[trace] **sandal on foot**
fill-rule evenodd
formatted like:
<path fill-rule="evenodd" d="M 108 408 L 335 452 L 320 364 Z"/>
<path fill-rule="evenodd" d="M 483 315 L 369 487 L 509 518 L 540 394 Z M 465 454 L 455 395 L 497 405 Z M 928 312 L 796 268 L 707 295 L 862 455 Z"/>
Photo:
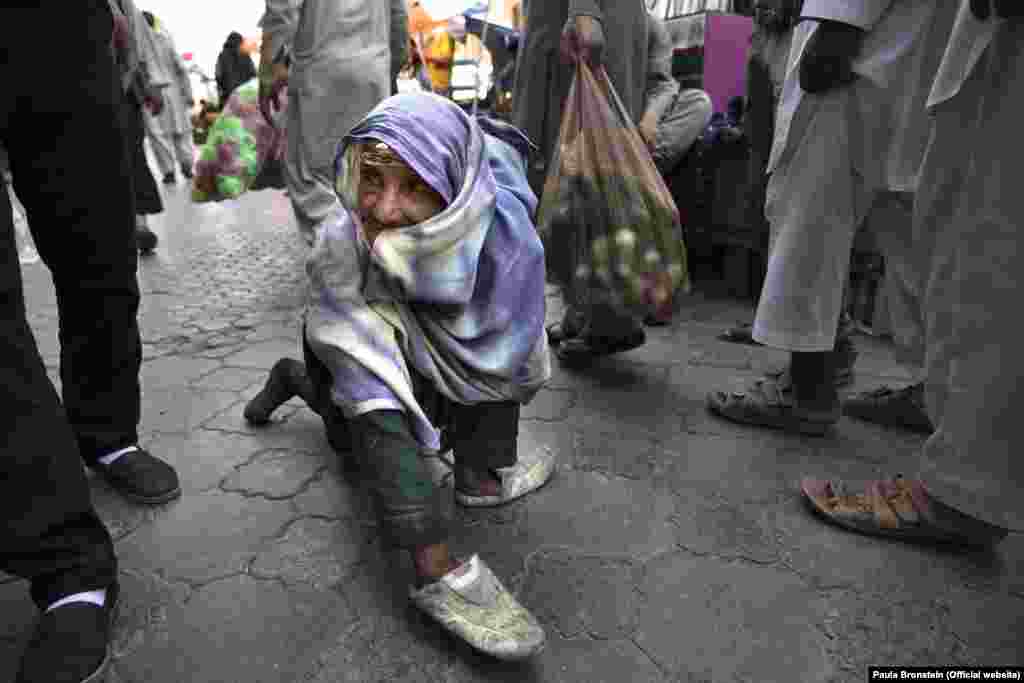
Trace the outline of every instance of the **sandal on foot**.
<path fill-rule="evenodd" d="M 478 556 L 474 555 L 458 569 L 423 587 L 410 589 L 410 598 L 413 604 L 448 630 L 477 650 L 501 660 L 513 661 L 526 659 L 542 651 L 546 638 L 542 626 L 512 595 Z"/>
<path fill-rule="evenodd" d="M 830 410 L 808 410 L 797 405 L 788 372 L 767 375 L 757 381 L 745 392 L 710 392 L 707 397 L 708 408 L 713 413 L 731 421 L 742 424 L 773 428 L 807 435 L 824 436 L 839 419 L 840 413 L 838 401 Z"/>
<path fill-rule="evenodd" d="M 900 389 L 894 389 L 888 386 L 883 386 L 873 390 L 860 393 L 843 402 L 843 414 L 856 418 L 889 427 L 896 427 L 924 434 L 930 434 L 935 430 L 924 408 L 923 384 L 919 383 Z"/>
<path fill-rule="evenodd" d="M 455 499 L 463 507 L 491 507 L 503 505 L 518 499 L 543 487 L 552 477 L 555 467 L 555 456 L 547 447 L 539 447 L 519 456 L 518 462 L 512 467 L 494 470 L 501 485 L 500 495 L 484 496 L 456 488 Z"/>
<path fill-rule="evenodd" d="M 991 547 L 1005 536 L 1005 531 L 969 517 L 965 519 L 987 532 L 968 534 L 938 526 L 921 512 L 924 503 L 915 501 L 927 500 L 927 495 L 919 484 L 909 481 L 898 475 L 894 479 L 868 482 L 863 493 L 849 495 L 840 484 L 812 478 L 804 478 L 801 482 L 801 495 L 814 513 L 837 526 L 864 534 L 913 542 L 979 548 Z"/>

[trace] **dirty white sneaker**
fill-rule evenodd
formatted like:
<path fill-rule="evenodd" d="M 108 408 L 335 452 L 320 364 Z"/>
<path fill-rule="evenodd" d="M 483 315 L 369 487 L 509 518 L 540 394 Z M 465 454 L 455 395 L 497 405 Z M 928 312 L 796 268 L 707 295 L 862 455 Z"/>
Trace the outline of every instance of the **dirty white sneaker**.
<path fill-rule="evenodd" d="M 552 450 L 547 447 L 537 447 L 520 454 L 516 466 L 495 470 L 501 478 L 501 494 L 497 496 L 480 496 L 464 493 L 456 489 L 455 496 L 457 502 L 466 507 L 491 507 L 505 504 L 522 497 L 540 488 L 550 480 L 554 472 L 556 459 Z"/>
<path fill-rule="evenodd" d="M 479 651 L 499 659 L 509 661 L 526 659 L 540 652 L 545 644 L 545 632 L 539 623 L 511 594 L 477 555 L 473 555 L 462 567 L 465 571 L 460 576 L 450 572 L 439 580 L 420 589 L 410 588 L 410 598 L 416 606 L 437 621 L 446 629 Z"/>

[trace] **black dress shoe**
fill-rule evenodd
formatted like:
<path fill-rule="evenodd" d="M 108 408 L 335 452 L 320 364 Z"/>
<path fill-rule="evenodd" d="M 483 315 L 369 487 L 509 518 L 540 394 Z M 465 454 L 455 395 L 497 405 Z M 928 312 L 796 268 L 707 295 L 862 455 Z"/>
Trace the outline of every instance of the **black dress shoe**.
<path fill-rule="evenodd" d="M 178 498 L 181 493 L 178 475 L 173 467 L 152 455 L 147 451 L 140 448 L 121 456 L 108 465 L 97 462 L 89 466 L 113 488 L 126 498 L 134 502 L 146 504 L 160 504 Z"/>
<path fill-rule="evenodd" d="M 106 602 L 103 606 L 80 602 L 64 605 L 41 615 L 22 658 L 15 683 L 99 683 L 103 678 L 110 659 L 109 644 L 118 602 L 118 586 L 116 583 L 107 588 Z"/>
<path fill-rule="evenodd" d="M 149 254 L 154 250 L 158 243 L 158 237 L 147 227 L 141 226 L 137 226 L 136 231 L 136 238 L 139 251 L 143 254 Z"/>
<path fill-rule="evenodd" d="M 176 180 L 176 175 L 172 172 L 166 173 L 163 177 L 163 183 L 168 185 L 175 184 Z"/>

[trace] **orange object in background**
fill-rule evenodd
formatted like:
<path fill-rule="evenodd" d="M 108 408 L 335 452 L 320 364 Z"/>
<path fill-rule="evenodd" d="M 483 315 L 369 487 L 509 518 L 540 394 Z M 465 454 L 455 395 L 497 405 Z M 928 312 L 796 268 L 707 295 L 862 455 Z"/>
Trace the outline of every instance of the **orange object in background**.
<path fill-rule="evenodd" d="M 448 22 L 447 18 L 440 20 L 432 19 L 419 3 L 414 0 L 409 4 L 408 13 L 408 22 L 410 34 L 428 34 L 436 28 L 446 26 Z"/>
<path fill-rule="evenodd" d="M 455 42 L 451 35 L 445 30 L 438 30 L 427 38 L 423 55 L 429 77 L 435 93 L 447 95 L 450 86 L 455 53 Z"/>

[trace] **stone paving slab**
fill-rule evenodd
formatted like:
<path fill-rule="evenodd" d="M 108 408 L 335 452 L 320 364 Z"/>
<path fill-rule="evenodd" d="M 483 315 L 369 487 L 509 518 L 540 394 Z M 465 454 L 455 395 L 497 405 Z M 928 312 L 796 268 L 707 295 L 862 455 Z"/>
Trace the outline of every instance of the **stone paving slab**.
<path fill-rule="evenodd" d="M 751 305 L 696 293 L 672 326 L 650 330 L 647 346 L 581 370 L 555 365 L 552 381 L 521 414 L 520 449 L 548 448 L 559 457 L 554 480 L 527 499 L 493 510 L 457 510 L 452 545 L 458 553 L 478 552 L 546 626 L 550 644 L 536 660 L 519 665 L 494 662 L 452 639 L 411 608 L 406 597 L 409 557 L 381 548 L 370 501 L 327 443 L 320 418 L 298 401 L 288 402 L 265 428 L 248 426 L 240 413 L 279 356 L 301 357 L 297 337 L 305 288 L 302 245 L 292 231 L 290 208 L 279 192 L 259 192 L 236 203 L 194 206 L 182 186 L 165 188 L 167 212 L 152 222 L 162 241 L 155 255 L 142 261 L 143 444 L 179 469 L 183 498 L 155 509 L 129 505 L 98 479 L 89 477 L 95 506 L 117 541 L 123 597 L 109 680 L 126 683 L 259 682 L 691 682 L 783 681 L 855 683 L 872 664 L 1024 664 L 1024 535 L 1013 535 L 992 554 L 960 554 L 879 541 L 840 532 L 811 517 L 796 495 L 801 475 L 840 477 L 853 482 L 914 470 L 922 437 L 846 419 L 824 439 L 739 427 L 707 414 L 706 393 L 741 388 L 765 371 L 783 366 L 785 355 L 767 348 L 723 343 L 716 336 L 728 326 L 753 317 Z M 23 582 L 0 574 L 0 681 L 10 679 L 35 614 Z M 53 380 L 59 363 L 55 298 L 44 266 L 24 267 L 28 313 Z M 885 340 L 859 336 L 854 390 L 911 380 Z M 548 287 L 549 322 L 562 314 L 556 288 Z"/>

